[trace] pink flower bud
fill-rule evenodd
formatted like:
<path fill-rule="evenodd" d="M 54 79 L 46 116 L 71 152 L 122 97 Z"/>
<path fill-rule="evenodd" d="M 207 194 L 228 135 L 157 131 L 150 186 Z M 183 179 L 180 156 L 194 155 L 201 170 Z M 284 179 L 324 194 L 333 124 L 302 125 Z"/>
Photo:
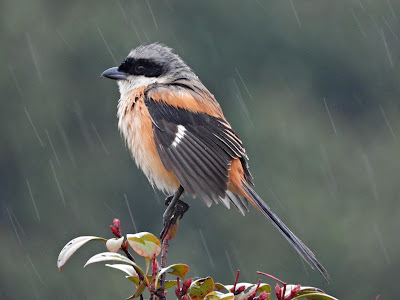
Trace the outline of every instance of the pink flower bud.
<path fill-rule="evenodd" d="M 113 222 L 114 226 L 118 229 L 120 228 L 120 220 L 118 219 L 114 219 Z"/>
<path fill-rule="evenodd" d="M 277 297 L 278 300 L 283 300 L 281 287 L 277 284 L 275 287 L 275 293 Z"/>
<path fill-rule="evenodd" d="M 260 293 L 258 297 L 258 300 L 268 300 L 270 295 L 270 294 L 264 291 Z"/>
<path fill-rule="evenodd" d="M 241 293 L 245 290 L 245 286 L 242 286 L 238 287 L 234 293 L 234 295 L 237 295 Z"/>
<path fill-rule="evenodd" d="M 118 229 L 115 227 L 111 225 L 110 224 L 110 228 L 112 232 L 115 236 L 119 238 L 121 236 L 120 233 L 119 229 Z"/>
<path fill-rule="evenodd" d="M 188 279 L 183 282 L 182 289 L 182 293 L 185 294 L 186 294 L 191 285 L 192 282 L 192 278 L 190 278 Z"/>
<path fill-rule="evenodd" d="M 153 274 L 156 274 L 157 273 L 159 269 L 159 265 L 157 260 L 155 259 L 153 259 L 152 264 L 152 270 Z"/>
<path fill-rule="evenodd" d="M 300 291 L 301 287 L 301 285 L 298 285 L 292 289 L 290 293 L 290 295 L 288 299 L 289 300 L 295 297 L 296 296 L 297 296 Z"/>

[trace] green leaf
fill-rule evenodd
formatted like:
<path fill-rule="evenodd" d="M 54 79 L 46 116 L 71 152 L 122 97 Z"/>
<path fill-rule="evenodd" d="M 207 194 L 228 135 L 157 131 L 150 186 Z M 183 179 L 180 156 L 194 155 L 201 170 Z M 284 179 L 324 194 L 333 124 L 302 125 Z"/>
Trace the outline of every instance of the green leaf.
<path fill-rule="evenodd" d="M 221 291 L 221 290 L 225 289 L 229 291 L 223 284 L 219 283 L 215 283 L 215 289 L 216 287 L 217 291 Z"/>
<path fill-rule="evenodd" d="M 174 264 L 160 270 L 158 274 L 158 279 L 163 273 L 167 272 L 170 274 L 178 276 L 184 279 L 189 270 L 189 266 L 188 266 L 184 264 Z M 171 270 L 173 271 L 168 271 Z"/>
<path fill-rule="evenodd" d="M 142 294 L 146 287 L 146 281 L 142 281 L 142 282 L 139 287 L 138 287 L 136 292 L 131 297 L 127 298 L 127 300 L 129 299 L 133 299 L 140 296 Z"/>
<path fill-rule="evenodd" d="M 261 283 L 260 286 L 257 291 L 259 293 L 263 292 L 270 293 L 271 293 L 271 288 L 269 284 Z"/>
<path fill-rule="evenodd" d="M 234 300 L 234 295 L 233 293 L 229 293 L 225 294 L 218 291 L 212 291 L 205 296 L 204 300 Z"/>
<path fill-rule="evenodd" d="M 147 276 L 149 272 L 150 264 L 151 260 L 147 258 L 145 258 L 146 270 L 146 276 Z"/>
<path fill-rule="evenodd" d="M 321 289 L 313 287 L 307 286 L 301 286 L 300 289 L 299 295 L 305 294 L 316 293 L 324 293 Z M 293 288 L 297 286 L 295 285 L 288 285 L 287 284 L 286 289 L 290 291 Z"/>
<path fill-rule="evenodd" d="M 293 298 L 292 299 L 292 300 L 303 299 L 323 300 L 338 300 L 338 299 L 324 293 L 311 293 L 309 294 L 305 294 L 297 296 Z"/>
<path fill-rule="evenodd" d="M 166 290 L 176 285 L 177 285 L 177 280 L 170 280 L 172 281 L 166 280 L 165 283 L 165 290 Z M 157 289 L 159 286 L 158 284 Z"/>
<path fill-rule="evenodd" d="M 106 264 L 107 267 L 111 267 L 112 268 L 117 269 L 124 272 L 129 276 L 134 276 L 138 277 L 138 276 L 135 270 L 132 266 L 124 264 Z"/>
<path fill-rule="evenodd" d="M 125 263 L 130 265 L 134 268 L 137 273 L 137 274 L 141 274 L 144 278 L 145 276 L 145 275 L 142 269 L 132 261 L 118 253 L 107 252 L 103 252 L 93 256 L 88 260 L 84 266 L 85 267 L 90 264 L 99 262 L 110 261 L 117 261 Z M 145 280 L 148 284 L 147 278 L 145 278 L 147 280 Z"/>
<path fill-rule="evenodd" d="M 153 259 L 154 257 L 158 256 L 161 250 L 161 244 L 157 237 L 150 233 L 146 232 L 142 232 L 135 234 L 127 234 L 127 239 L 130 245 L 135 252 L 141 256 L 149 259 Z"/>
<path fill-rule="evenodd" d="M 193 282 L 192 283 L 188 291 L 188 295 L 190 296 L 191 300 L 199 300 L 204 299 L 205 296 L 209 293 L 213 291 L 215 286 L 214 283 L 213 279 L 210 277 L 205 278 L 199 279 Z"/>
<path fill-rule="evenodd" d="M 138 286 L 140 281 L 138 276 L 132 275 L 134 276 L 126 276 L 127 279 L 131 281 L 137 286 Z"/>
<path fill-rule="evenodd" d="M 254 292 L 254 290 L 257 285 L 258 284 L 248 283 L 237 283 L 236 286 L 236 291 L 239 287 L 244 286 L 245 286 L 245 290 L 250 289 L 249 291 L 252 292 Z M 268 293 L 272 292 L 271 291 L 271 289 L 269 285 L 264 283 L 261 283 L 257 291 L 259 293 L 263 292 L 264 291 Z M 233 285 L 224 285 L 219 283 L 215 284 L 215 285 L 218 290 L 226 289 L 227 291 L 231 291 L 231 290 L 233 287 Z"/>
<path fill-rule="evenodd" d="M 74 253 L 77 250 L 87 242 L 96 240 L 107 241 L 106 239 L 100 237 L 92 236 L 82 236 L 74 239 L 68 242 L 61 251 L 58 257 L 57 261 L 57 265 L 59 269 L 60 270 L 68 260 Z"/>

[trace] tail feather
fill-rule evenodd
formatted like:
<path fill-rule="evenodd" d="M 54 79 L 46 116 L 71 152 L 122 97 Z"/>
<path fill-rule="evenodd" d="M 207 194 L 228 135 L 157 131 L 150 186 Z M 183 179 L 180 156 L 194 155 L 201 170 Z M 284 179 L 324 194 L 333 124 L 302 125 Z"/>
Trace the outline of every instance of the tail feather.
<path fill-rule="evenodd" d="M 274 214 L 268 206 L 258 195 L 252 188 L 243 183 L 242 188 L 245 193 L 246 198 L 265 216 L 270 219 L 272 223 L 288 241 L 303 259 L 309 264 L 312 269 L 316 268 L 329 283 L 330 276 L 326 270 L 319 262 L 316 258 L 313 252 L 283 223 L 276 214 Z"/>

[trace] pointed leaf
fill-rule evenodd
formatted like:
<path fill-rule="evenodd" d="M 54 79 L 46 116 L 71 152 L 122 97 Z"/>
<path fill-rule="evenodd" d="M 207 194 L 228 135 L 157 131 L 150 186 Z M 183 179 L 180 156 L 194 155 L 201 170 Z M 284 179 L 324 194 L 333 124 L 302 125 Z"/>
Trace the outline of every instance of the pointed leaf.
<path fill-rule="evenodd" d="M 150 233 L 146 232 L 143 232 L 135 234 L 127 234 L 127 239 L 130 245 L 136 253 L 145 258 L 152 259 L 157 256 L 158 256 L 161 250 L 161 244 L 157 237 Z"/>
<path fill-rule="evenodd" d="M 99 262 L 108 261 L 117 261 L 125 263 L 131 265 L 135 270 L 137 274 L 141 274 L 144 278 L 145 276 L 143 270 L 135 263 L 120 254 L 116 253 L 108 252 L 104 252 L 93 256 L 88 260 L 84 266 L 85 267 L 90 264 Z M 146 282 L 148 283 L 147 279 Z"/>
<path fill-rule="evenodd" d="M 223 289 L 230 291 L 230 290 L 226 288 L 226 286 L 220 283 L 215 283 L 215 287 L 217 290 L 218 291 L 225 290 Z"/>
<path fill-rule="evenodd" d="M 173 227 L 170 230 L 168 238 L 170 240 L 174 239 L 173 238 L 176 234 L 178 230 L 179 226 L 179 219 L 177 219 L 175 224 L 171 226 Z"/>
<path fill-rule="evenodd" d="M 129 299 L 133 299 L 140 296 L 142 294 L 146 287 L 146 281 L 143 281 L 137 289 L 137 290 L 131 297 L 127 298 L 127 300 Z"/>
<path fill-rule="evenodd" d="M 124 272 L 128 275 L 130 276 L 134 276 L 138 277 L 138 276 L 135 270 L 132 266 L 124 264 L 104 264 L 108 267 L 112 267 L 111 268 L 117 269 Z"/>
<path fill-rule="evenodd" d="M 88 242 L 90 241 L 97 240 L 106 241 L 106 239 L 100 237 L 92 236 L 82 236 L 74 239 L 68 242 L 61 251 L 58 257 L 57 261 L 57 265 L 60 271 L 63 266 L 74 253 L 77 250 L 83 245 Z"/>
<path fill-rule="evenodd" d="M 132 275 L 134 276 L 126 276 L 127 279 L 131 281 L 137 286 L 138 286 L 140 281 L 138 276 Z"/>
<path fill-rule="evenodd" d="M 204 300 L 234 300 L 234 295 L 233 293 L 229 293 L 225 294 L 218 291 L 212 291 L 205 296 Z"/>
<path fill-rule="evenodd" d="M 160 277 L 163 273 L 167 272 L 170 274 L 178 276 L 184 279 L 185 275 L 187 274 L 189 270 L 189 266 L 188 266 L 184 264 L 174 264 L 162 269 L 161 269 L 157 276 Z M 170 271 L 171 270 L 173 271 Z"/>
<path fill-rule="evenodd" d="M 170 280 L 172 281 L 166 280 L 165 283 L 165 290 L 166 290 L 176 285 L 177 284 L 177 280 Z M 157 289 L 159 286 L 158 284 Z"/>
<path fill-rule="evenodd" d="M 294 300 L 302 299 L 323 300 L 338 300 L 338 299 L 326 294 L 322 293 L 312 293 L 308 294 L 305 294 L 297 296 L 291 299 Z"/>
<path fill-rule="evenodd" d="M 236 286 L 236 291 L 239 287 L 244 286 L 245 288 L 245 290 L 250 289 L 251 289 L 257 286 L 257 284 L 249 283 L 237 283 Z M 264 283 L 261 283 L 257 291 L 259 293 L 260 293 L 264 291 L 270 293 L 271 291 L 271 289 L 269 285 Z M 221 289 L 225 289 L 230 292 L 233 287 L 233 285 L 223 285 L 219 283 L 218 283 L 216 284 L 215 284 L 217 289 L 220 291 Z M 253 291 L 254 293 L 254 290 Z"/>
<path fill-rule="evenodd" d="M 212 278 L 209 277 L 205 278 L 199 279 L 193 282 L 192 283 L 188 291 L 188 294 L 191 299 L 192 300 L 199 300 L 203 299 L 206 295 L 214 290 L 214 282 Z"/>
<path fill-rule="evenodd" d="M 301 286 L 300 289 L 299 295 L 303 294 L 316 293 L 325 293 L 320 289 L 315 287 L 305 286 Z M 286 287 L 287 291 L 288 289 L 290 290 L 295 287 L 297 286 L 295 285 L 287 285 Z"/>

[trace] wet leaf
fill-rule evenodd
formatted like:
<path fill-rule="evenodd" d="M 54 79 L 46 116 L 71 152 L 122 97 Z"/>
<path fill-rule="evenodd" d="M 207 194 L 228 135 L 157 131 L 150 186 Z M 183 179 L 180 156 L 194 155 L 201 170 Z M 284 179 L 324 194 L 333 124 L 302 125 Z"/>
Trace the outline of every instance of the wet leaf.
<path fill-rule="evenodd" d="M 163 273 L 167 272 L 170 274 L 178 276 L 183 279 L 188 272 L 190 267 L 184 264 L 174 264 L 162 269 L 161 269 L 157 276 L 160 277 Z"/>
<path fill-rule="evenodd" d="M 229 291 L 223 284 L 219 283 L 215 283 L 215 287 L 217 290 L 218 291 L 224 290 L 224 289 Z"/>
<path fill-rule="evenodd" d="M 153 259 L 154 257 L 158 256 L 161 250 L 161 244 L 157 237 L 150 233 L 146 232 L 142 232 L 135 234 L 127 234 L 127 239 L 130 245 L 135 252 L 141 256 L 149 259 Z"/>
<path fill-rule="evenodd" d="M 92 236 L 82 236 L 74 239 L 68 242 L 61 251 L 58 257 L 57 261 L 57 265 L 59 269 L 60 270 L 68 260 L 74 253 L 77 250 L 86 243 L 92 241 L 96 240 L 107 241 L 106 239 L 100 237 Z"/>
<path fill-rule="evenodd" d="M 146 281 L 143 281 L 137 289 L 137 290 L 131 297 L 127 298 L 127 300 L 129 299 L 133 299 L 138 297 L 142 294 L 146 287 Z"/>
<path fill-rule="evenodd" d="M 313 287 L 305 286 L 301 286 L 300 289 L 299 295 L 303 294 L 316 293 L 324 293 L 321 289 Z M 286 289 L 290 291 L 293 288 L 297 286 L 295 285 L 288 285 L 287 284 Z"/>
<path fill-rule="evenodd" d="M 125 263 L 131 265 L 135 270 L 137 274 L 141 274 L 144 278 L 145 276 L 143 270 L 135 263 L 120 254 L 116 253 L 108 252 L 104 252 L 93 256 L 88 260 L 84 266 L 85 267 L 90 264 L 99 262 L 110 261 L 117 261 Z M 146 282 L 148 283 L 147 279 Z"/>
<path fill-rule="evenodd" d="M 308 293 L 310 294 L 305 294 L 297 296 L 293 298 L 291 299 L 293 300 L 303 299 L 318 300 L 338 300 L 338 299 L 324 293 Z"/>
<path fill-rule="evenodd" d="M 198 300 L 202 299 L 209 293 L 213 291 L 215 286 L 214 283 L 213 279 L 210 277 L 205 278 L 199 279 L 193 282 L 192 283 L 188 291 L 188 295 L 190 296 L 191 300 Z"/>
<path fill-rule="evenodd" d="M 121 271 L 126 273 L 129 276 L 138 276 L 135 270 L 132 266 L 125 264 L 106 264 L 107 267 L 110 267 Z"/>
<path fill-rule="evenodd" d="M 168 239 L 170 240 L 174 239 L 173 238 L 176 234 L 178 230 L 179 226 L 179 219 L 177 219 L 175 224 L 174 224 L 170 230 L 170 233 Z"/>
<path fill-rule="evenodd" d="M 233 293 L 229 293 L 225 294 L 218 291 L 212 291 L 205 296 L 204 300 L 232 300 L 234 299 L 234 295 Z"/>
<path fill-rule="evenodd" d="M 107 240 L 106 245 L 107 249 L 111 252 L 115 252 L 114 253 L 118 252 L 123 242 L 124 238 L 125 237 L 122 237 L 118 239 L 116 238 L 114 238 Z"/>
<path fill-rule="evenodd" d="M 258 285 L 257 284 L 249 283 L 237 283 L 236 286 L 236 291 L 239 287 L 244 286 L 245 288 L 245 290 L 250 289 L 249 292 L 254 292 L 254 288 Z M 271 289 L 269 285 L 264 283 L 261 283 L 257 291 L 259 293 L 260 293 L 264 291 L 268 293 L 272 292 L 271 291 Z M 215 285 L 218 290 L 226 289 L 227 291 L 231 291 L 231 290 L 233 287 L 233 285 L 223 285 L 219 283 Z"/>
<path fill-rule="evenodd" d="M 165 283 L 165 290 L 166 290 L 176 285 L 177 284 L 177 280 L 172 280 L 170 281 L 166 280 Z M 157 287 L 158 289 L 159 285 L 159 283 Z"/>
<path fill-rule="evenodd" d="M 126 276 L 127 279 L 133 282 L 136 286 L 140 284 L 139 283 L 140 281 L 138 276 L 132 275 L 134 276 Z"/>

